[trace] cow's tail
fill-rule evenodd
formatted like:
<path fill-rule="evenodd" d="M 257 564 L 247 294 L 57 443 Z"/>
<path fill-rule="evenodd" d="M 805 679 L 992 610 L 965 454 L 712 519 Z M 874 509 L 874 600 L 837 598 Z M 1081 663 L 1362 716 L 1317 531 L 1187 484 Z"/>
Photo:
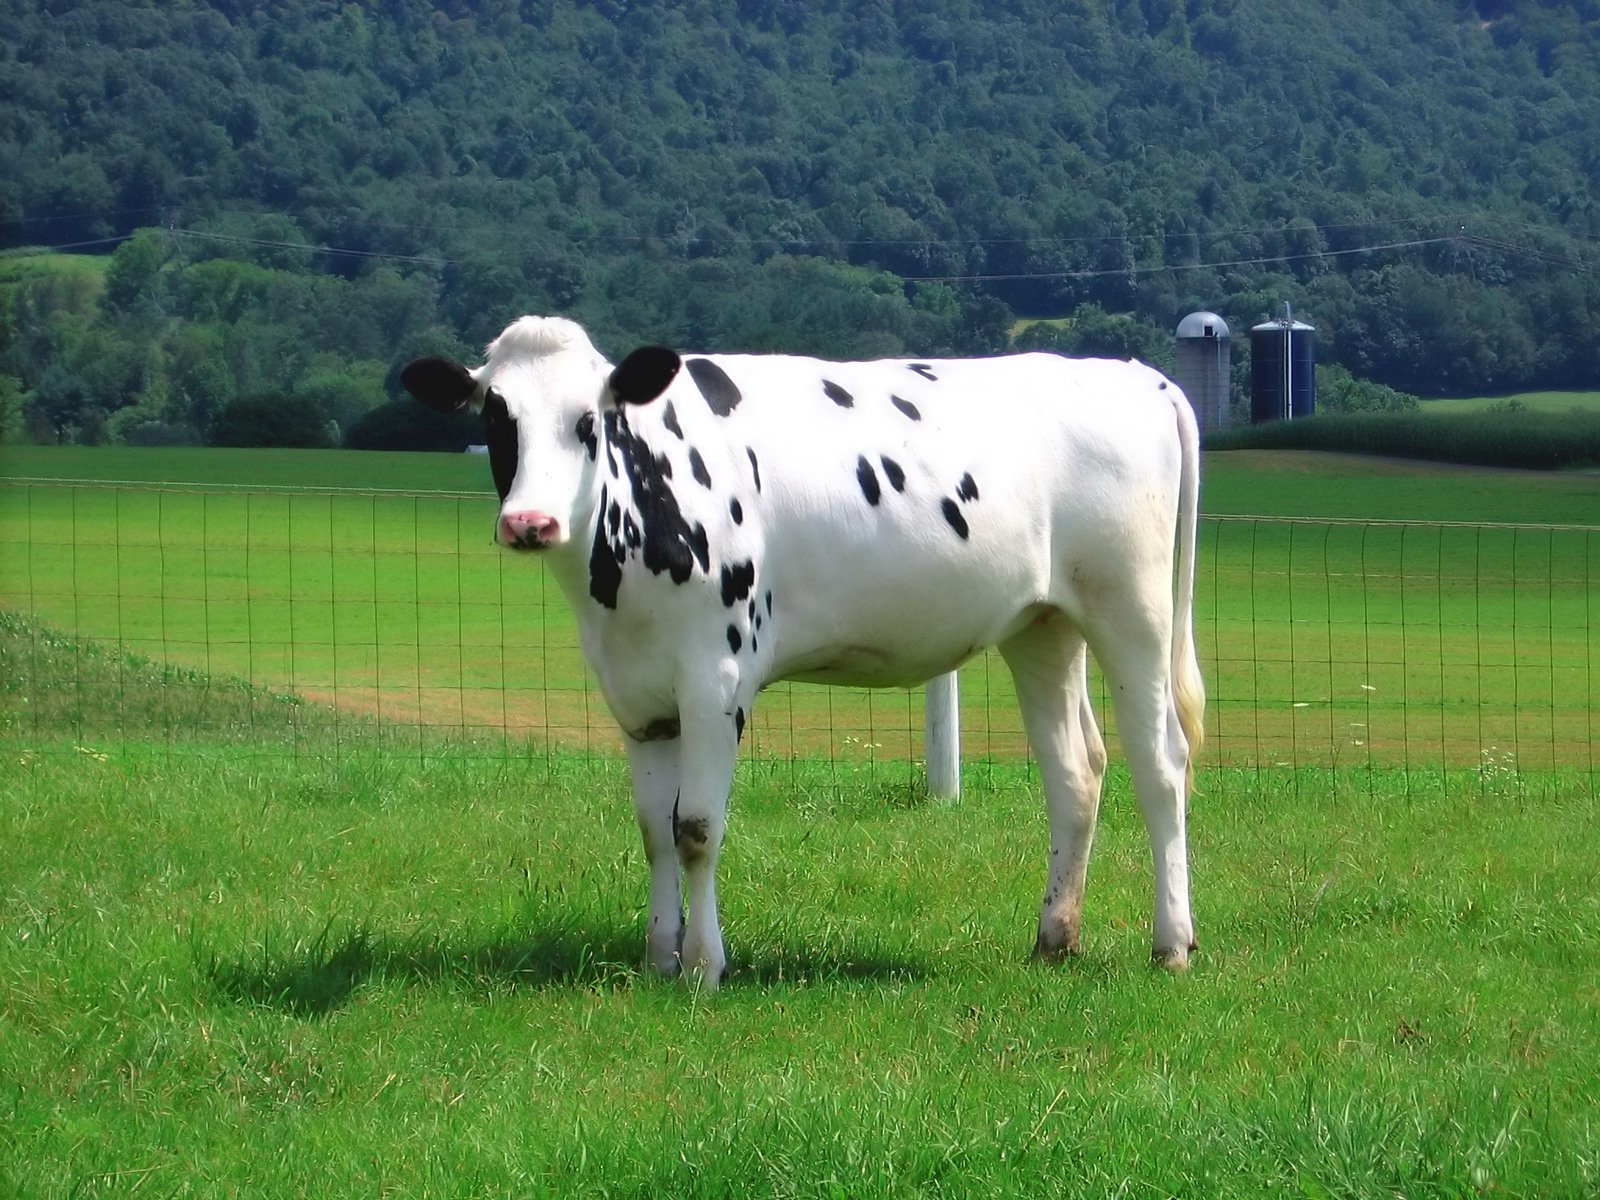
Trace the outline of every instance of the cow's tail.
<path fill-rule="evenodd" d="M 1171 652 L 1172 679 L 1179 723 L 1188 745 L 1188 785 L 1193 791 L 1194 767 L 1204 741 L 1205 689 L 1198 662 L 1193 630 L 1200 463 L 1200 441 L 1196 418 L 1181 389 L 1171 388 L 1181 451 L 1181 463 L 1177 539 L 1177 587 Z"/>

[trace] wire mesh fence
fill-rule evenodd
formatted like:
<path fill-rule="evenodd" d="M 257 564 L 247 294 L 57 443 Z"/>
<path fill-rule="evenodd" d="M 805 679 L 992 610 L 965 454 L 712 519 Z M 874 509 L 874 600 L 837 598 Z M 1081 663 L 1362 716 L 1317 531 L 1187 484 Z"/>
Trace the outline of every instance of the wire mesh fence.
<path fill-rule="evenodd" d="M 333 753 L 353 740 L 394 754 L 465 753 L 614 757 L 621 745 L 583 661 L 570 608 L 537 559 L 504 554 L 491 541 L 492 506 L 483 496 L 18 482 L 0 485 L 0 737 L 13 748 L 156 746 L 172 753 L 220 744 L 258 755 Z M 1252 518 L 1202 520 L 1196 631 L 1209 692 L 1207 766 L 1596 771 L 1594 582 L 1600 578 L 1600 528 Z M 763 694 L 748 735 L 747 760 L 760 764 L 823 760 L 854 770 L 916 763 L 922 756 L 921 693 L 778 684 Z M 963 744 L 970 763 L 1020 761 L 1028 752 L 1006 669 L 993 652 L 961 670 Z M 1115 714 L 1100 705 L 1113 743 Z"/>

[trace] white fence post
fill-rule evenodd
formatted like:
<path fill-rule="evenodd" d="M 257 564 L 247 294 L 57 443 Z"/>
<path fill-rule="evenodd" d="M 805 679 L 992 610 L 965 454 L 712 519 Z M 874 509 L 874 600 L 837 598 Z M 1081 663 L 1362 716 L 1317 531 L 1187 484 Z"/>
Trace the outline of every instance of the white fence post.
<path fill-rule="evenodd" d="M 925 752 L 929 793 L 933 796 L 953 801 L 960 799 L 960 742 L 958 678 L 956 672 L 951 672 L 929 681 L 926 686 L 925 737 Z"/>

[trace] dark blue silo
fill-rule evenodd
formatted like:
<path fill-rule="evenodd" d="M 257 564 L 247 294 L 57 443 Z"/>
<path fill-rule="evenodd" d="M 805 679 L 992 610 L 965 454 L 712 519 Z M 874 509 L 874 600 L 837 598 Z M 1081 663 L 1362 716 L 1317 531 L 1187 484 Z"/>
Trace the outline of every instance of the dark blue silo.
<path fill-rule="evenodd" d="M 1313 416 L 1315 406 L 1315 328 L 1286 316 L 1251 328 L 1251 423 Z"/>

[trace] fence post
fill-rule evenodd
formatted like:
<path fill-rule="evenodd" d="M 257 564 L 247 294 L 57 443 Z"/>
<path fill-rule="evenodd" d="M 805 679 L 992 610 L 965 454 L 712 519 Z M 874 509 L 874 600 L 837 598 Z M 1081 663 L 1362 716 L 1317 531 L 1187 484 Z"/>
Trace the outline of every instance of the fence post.
<path fill-rule="evenodd" d="M 953 801 L 960 799 L 960 743 L 958 678 L 955 671 L 928 681 L 925 692 L 925 750 L 929 793 L 933 796 Z"/>

